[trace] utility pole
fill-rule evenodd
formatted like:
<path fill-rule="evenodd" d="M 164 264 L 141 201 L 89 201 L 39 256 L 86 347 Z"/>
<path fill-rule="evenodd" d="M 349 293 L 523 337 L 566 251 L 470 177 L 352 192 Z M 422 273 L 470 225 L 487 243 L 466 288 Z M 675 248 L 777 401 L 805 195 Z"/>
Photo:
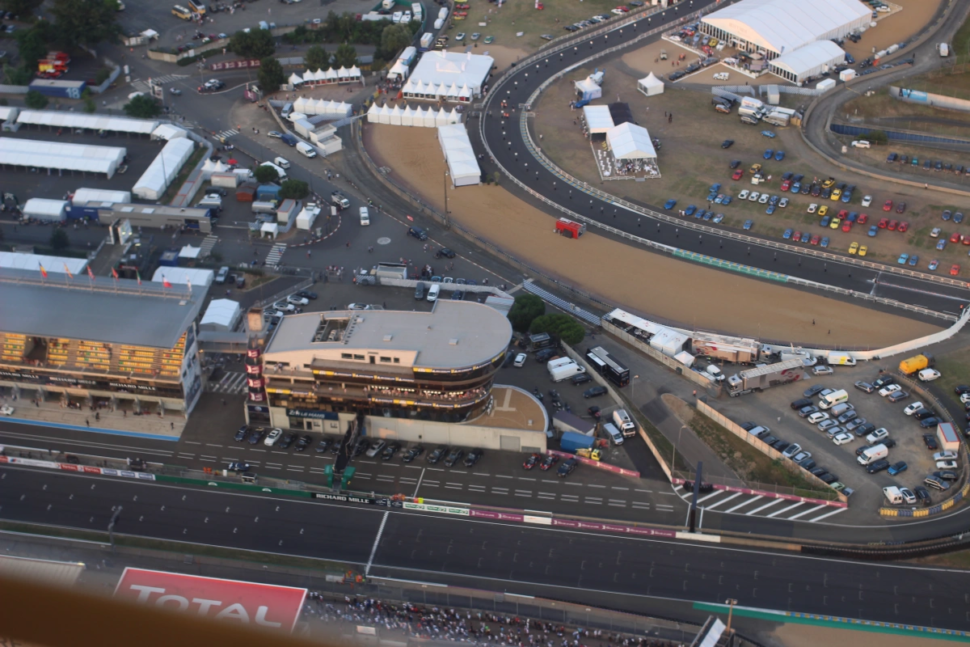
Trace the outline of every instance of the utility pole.
<path fill-rule="evenodd" d="M 113 550 L 114 546 L 114 538 L 113 533 L 116 525 L 120 517 L 123 507 L 119 505 L 114 510 L 110 521 L 108 525 L 109 539 L 110 544 Z"/>
<path fill-rule="evenodd" d="M 731 625 L 732 624 L 733 608 L 738 602 L 736 599 L 731 598 L 726 600 L 725 604 L 729 605 L 729 612 L 725 632 L 728 637 L 728 645 L 733 645 L 733 639 Z"/>

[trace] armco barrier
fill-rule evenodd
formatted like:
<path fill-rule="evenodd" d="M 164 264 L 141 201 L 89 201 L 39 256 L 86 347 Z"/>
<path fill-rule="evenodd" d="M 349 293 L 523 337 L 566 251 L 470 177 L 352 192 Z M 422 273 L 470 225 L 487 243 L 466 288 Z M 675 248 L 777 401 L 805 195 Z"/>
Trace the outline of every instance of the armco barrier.
<path fill-rule="evenodd" d="M 557 456 L 561 458 L 574 458 L 582 464 L 587 465 L 606 471 L 626 476 L 631 476 L 637 478 L 641 475 L 639 471 L 629 470 L 595 460 L 580 456 L 567 452 L 547 449 L 546 454 Z"/>

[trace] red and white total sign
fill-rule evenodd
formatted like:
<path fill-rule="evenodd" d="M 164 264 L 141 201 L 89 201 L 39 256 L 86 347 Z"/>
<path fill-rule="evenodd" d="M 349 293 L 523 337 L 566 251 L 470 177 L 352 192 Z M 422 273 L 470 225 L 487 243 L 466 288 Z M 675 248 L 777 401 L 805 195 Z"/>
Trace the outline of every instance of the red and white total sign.
<path fill-rule="evenodd" d="M 291 632 L 299 616 L 307 591 L 303 589 L 239 581 L 178 574 L 128 567 L 124 572 L 115 590 L 114 596 L 133 599 L 138 602 L 162 608 L 194 613 L 202 616 L 277 629 Z"/>

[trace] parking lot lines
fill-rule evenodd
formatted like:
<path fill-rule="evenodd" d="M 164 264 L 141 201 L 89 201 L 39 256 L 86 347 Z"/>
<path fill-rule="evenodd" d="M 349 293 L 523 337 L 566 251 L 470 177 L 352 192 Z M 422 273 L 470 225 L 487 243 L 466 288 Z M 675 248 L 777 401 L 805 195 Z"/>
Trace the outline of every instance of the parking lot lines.
<path fill-rule="evenodd" d="M 788 507 L 774 512 L 767 515 L 770 519 L 778 515 L 803 505 L 803 502 L 800 501 Z"/>
<path fill-rule="evenodd" d="M 830 512 L 815 518 L 808 520 L 811 523 L 815 523 L 821 521 L 821 520 L 839 513 L 846 511 L 849 508 L 837 508 Z"/>
<path fill-rule="evenodd" d="M 808 514 L 829 507 L 823 504 L 808 509 L 800 512 L 788 518 L 788 520 L 794 520 L 800 517 Z"/>
<path fill-rule="evenodd" d="M 725 512 L 729 513 L 733 512 L 741 508 L 762 498 L 762 495 L 755 495 L 755 496 L 733 507 Z"/>

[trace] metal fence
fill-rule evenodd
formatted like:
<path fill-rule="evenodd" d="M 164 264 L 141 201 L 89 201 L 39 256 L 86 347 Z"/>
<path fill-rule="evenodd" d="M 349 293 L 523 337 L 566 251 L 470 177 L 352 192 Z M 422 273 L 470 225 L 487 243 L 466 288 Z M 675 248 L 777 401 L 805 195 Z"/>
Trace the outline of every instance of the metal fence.
<path fill-rule="evenodd" d="M 970 144 L 970 140 L 950 137 L 935 136 L 917 132 L 882 128 L 874 128 L 836 123 L 830 123 L 830 130 L 838 135 L 857 136 L 866 136 L 875 131 L 884 132 L 890 140 L 897 141 L 924 143 L 966 145 Z"/>
<path fill-rule="evenodd" d="M 526 291 L 531 293 L 550 303 L 556 307 L 577 317 L 596 327 L 600 326 L 600 317 L 594 314 L 582 309 L 539 287 L 530 281 L 523 282 L 523 287 Z"/>

